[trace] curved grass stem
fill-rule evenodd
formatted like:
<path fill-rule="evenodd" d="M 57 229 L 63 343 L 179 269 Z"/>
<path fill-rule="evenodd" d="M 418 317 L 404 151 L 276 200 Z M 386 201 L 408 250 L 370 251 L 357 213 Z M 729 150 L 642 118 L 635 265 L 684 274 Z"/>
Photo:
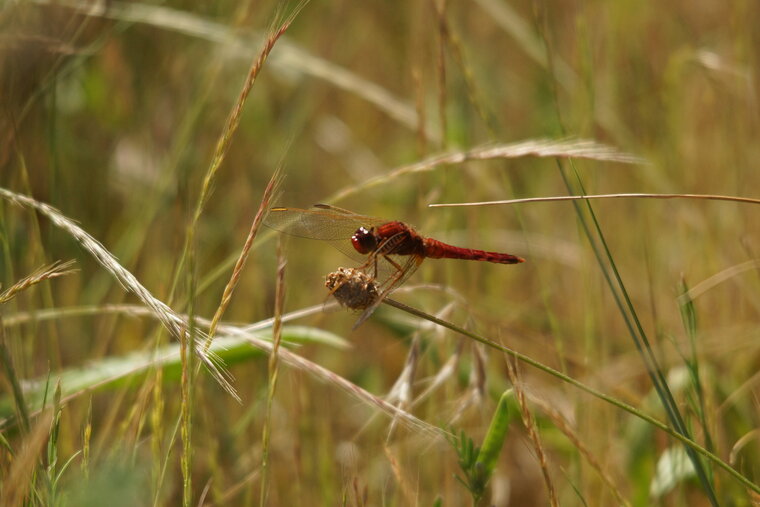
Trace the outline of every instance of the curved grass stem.
<path fill-rule="evenodd" d="M 760 485 L 753 483 L 719 457 L 689 438 L 674 430 L 662 422 L 619 400 L 579 381 L 563 373 L 537 361 L 526 355 L 456 325 L 394 300 L 385 297 L 384 303 L 406 312 L 434 323 L 479 342 L 491 348 L 498 350 L 557 378 L 585 392 L 643 420 L 663 431 L 703 456 L 724 470 L 735 479 L 750 490 L 760 494 Z"/>

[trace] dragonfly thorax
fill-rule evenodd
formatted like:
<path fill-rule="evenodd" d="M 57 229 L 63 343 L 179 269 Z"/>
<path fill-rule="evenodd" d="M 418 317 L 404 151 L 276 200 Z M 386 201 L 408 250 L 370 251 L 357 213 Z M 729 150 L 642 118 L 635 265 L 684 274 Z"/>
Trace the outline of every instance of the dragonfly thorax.
<path fill-rule="evenodd" d="M 368 229 L 364 227 L 360 227 L 355 232 L 351 238 L 352 244 L 356 251 L 362 254 L 368 254 L 376 250 L 378 246 L 377 239 L 372 229 Z"/>

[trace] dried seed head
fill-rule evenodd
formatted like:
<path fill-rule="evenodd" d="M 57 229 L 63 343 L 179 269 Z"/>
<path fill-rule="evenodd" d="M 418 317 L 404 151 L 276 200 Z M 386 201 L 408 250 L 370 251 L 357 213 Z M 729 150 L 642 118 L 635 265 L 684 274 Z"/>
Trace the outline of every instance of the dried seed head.
<path fill-rule="evenodd" d="M 362 310 L 367 308 L 373 304 L 379 296 L 375 279 L 362 271 L 352 268 L 341 268 L 327 275 L 325 285 L 340 304 L 354 310 Z"/>

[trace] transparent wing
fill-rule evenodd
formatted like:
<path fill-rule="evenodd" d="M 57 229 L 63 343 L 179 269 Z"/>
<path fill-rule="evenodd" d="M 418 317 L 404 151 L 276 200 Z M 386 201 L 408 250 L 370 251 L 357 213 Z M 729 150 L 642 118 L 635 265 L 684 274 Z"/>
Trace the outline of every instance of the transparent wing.
<path fill-rule="evenodd" d="M 324 205 L 318 205 L 318 207 L 307 209 L 279 207 L 272 208 L 264 222 L 268 227 L 294 236 L 320 240 L 349 240 L 356 230 L 360 227 L 367 227 L 387 222 L 376 218 L 355 214 L 345 210 Z"/>

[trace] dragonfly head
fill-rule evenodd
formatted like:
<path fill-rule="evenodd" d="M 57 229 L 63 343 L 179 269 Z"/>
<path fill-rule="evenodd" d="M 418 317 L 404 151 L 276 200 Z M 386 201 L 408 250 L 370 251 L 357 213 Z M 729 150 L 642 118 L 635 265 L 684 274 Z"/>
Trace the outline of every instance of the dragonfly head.
<path fill-rule="evenodd" d="M 368 230 L 366 227 L 359 227 L 351 238 L 352 244 L 356 251 L 362 254 L 369 254 L 377 249 L 377 241 L 372 228 Z"/>

